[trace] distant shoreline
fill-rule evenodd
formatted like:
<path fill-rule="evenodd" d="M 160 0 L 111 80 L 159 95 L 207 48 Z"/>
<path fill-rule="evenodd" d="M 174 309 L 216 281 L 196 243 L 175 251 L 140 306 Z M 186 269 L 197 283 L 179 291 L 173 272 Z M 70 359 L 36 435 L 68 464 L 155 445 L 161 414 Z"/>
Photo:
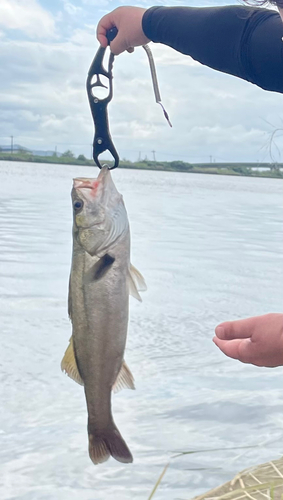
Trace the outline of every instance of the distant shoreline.
<path fill-rule="evenodd" d="M 146 170 L 167 171 L 189 173 L 197 173 L 215 175 L 226 175 L 271 178 L 276 178 L 283 179 L 283 168 L 283 164 L 257 163 L 234 163 L 230 162 L 214 163 L 206 163 L 192 164 L 177 160 L 170 162 L 162 162 L 145 160 L 136 162 L 131 162 L 127 160 L 120 160 L 119 168 Z M 95 165 L 94 160 L 87 160 L 82 154 L 77 158 L 70 156 L 59 157 L 55 155 L 51 156 L 40 156 L 27 153 L 4 153 L 0 152 L 0 161 L 15 161 L 22 162 L 67 165 L 89 166 L 91 167 Z M 254 170 L 259 167 L 269 169 L 264 171 Z M 105 160 L 105 164 L 112 164 Z"/>

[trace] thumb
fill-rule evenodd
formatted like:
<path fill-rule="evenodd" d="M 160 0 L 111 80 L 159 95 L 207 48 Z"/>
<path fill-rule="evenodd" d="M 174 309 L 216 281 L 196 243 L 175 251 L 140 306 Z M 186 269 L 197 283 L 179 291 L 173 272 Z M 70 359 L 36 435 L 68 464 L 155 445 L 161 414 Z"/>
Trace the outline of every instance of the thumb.
<path fill-rule="evenodd" d="M 236 359 L 244 363 L 248 363 L 258 365 L 257 361 L 258 357 L 257 349 L 255 343 L 248 339 L 243 339 L 223 340 L 218 338 L 214 336 L 213 341 L 222 352 L 229 357 Z"/>

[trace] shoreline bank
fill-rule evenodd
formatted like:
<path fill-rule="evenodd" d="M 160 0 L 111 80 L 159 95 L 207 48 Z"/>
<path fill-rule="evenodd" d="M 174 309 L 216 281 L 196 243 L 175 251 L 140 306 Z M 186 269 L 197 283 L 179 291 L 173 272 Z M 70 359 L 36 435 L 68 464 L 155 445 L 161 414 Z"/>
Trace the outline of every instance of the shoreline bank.
<path fill-rule="evenodd" d="M 241 176 L 283 179 L 283 172 L 279 168 L 283 168 L 283 164 L 280 164 L 272 166 L 267 163 L 258 164 L 258 163 L 218 163 L 208 164 L 202 163 L 196 164 L 192 164 L 176 160 L 171 162 L 161 162 L 145 160 L 138 162 L 122 161 L 119 163 L 119 168 L 158 171 L 192 173 L 197 173 L 213 175 L 224 175 Z M 80 159 L 72 157 L 63 157 L 49 156 L 45 157 L 26 154 L 14 154 L 0 153 L 0 161 L 12 161 L 34 163 L 66 165 L 73 165 L 95 167 L 94 160 Z M 111 162 L 105 160 L 105 164 L 111 165 Z M 266 168 L 263 171 L 257 170 L 257 168 Z"/>

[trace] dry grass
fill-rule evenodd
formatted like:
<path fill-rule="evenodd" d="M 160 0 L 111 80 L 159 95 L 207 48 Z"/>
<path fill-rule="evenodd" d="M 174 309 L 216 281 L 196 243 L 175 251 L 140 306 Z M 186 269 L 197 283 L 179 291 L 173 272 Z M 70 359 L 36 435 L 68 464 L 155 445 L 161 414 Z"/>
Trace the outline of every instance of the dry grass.
<path fill-rule="evenodd" d="M 164 468 L 157 481 L 148 499 L 148 500 L 152 500 L 152 499 L 158 488 L 164 475 L 165 475 L 167 469 L 169 465 L 169 463 L 167 463 Z"/>
<path fill-rule="evenodd" d="M 242 500 L 246 499 L 253 500 L 283 500 L 283 456 L 282 458 L 252 467 L 246 469 L 239 473 L 230 481 L 202 495 L 196 497 L 192 500 Z"/>
<path fill-rule="evenodd" d="M 193 498 L 192 500 L 283 500 L 283 457 L 279 459 L 271 461 L 266 463 L 251 467 L 240 472 L 230 481 L 199 496 Z M 164 476 L 169 465 L 169 462 L 164 468 L 148 499 L 152 500 Z"/>

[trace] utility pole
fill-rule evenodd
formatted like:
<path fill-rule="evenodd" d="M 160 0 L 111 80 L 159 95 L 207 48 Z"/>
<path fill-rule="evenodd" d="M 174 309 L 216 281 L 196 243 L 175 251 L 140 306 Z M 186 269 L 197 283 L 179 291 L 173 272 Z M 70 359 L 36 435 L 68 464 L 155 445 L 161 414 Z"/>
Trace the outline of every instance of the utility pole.
<path fill-rule="evenodd" d="M 57 157 L 57 144 L 55 147 L 55 157 Z"/>
<path fill-rule="evenodd" d="M 11 135 L 11 154 L 13 154 L 13 135 Z"/>
<path fill-rule="evenodd" d="M 210 155 L 210 163 L 212 163 L 212 155 Z"/>
<path fill-rule="evenodd" d="M 150 151 L 153 153 L 153 161 L 155 162 L 156 161 L 155 154 L 155 150 Z"/>
<path fill-rule="evenodd" d="M 138 162 L 142 161 L 141 160 L 141 151 L 139 151 Z"/>

